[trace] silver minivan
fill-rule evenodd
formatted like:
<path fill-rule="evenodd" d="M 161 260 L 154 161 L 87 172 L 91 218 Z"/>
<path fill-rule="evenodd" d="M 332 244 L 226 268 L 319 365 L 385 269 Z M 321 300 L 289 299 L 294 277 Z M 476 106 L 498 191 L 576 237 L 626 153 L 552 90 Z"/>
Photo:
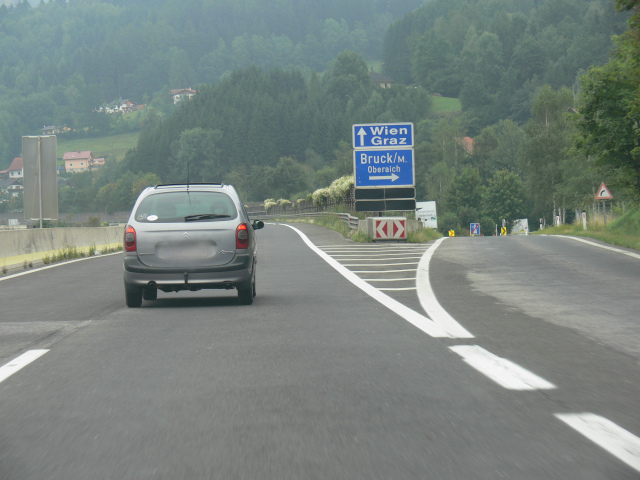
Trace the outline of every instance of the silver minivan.
<path fill-rule="evenodd" d="M 173 184 L 148 187 L 139 196 L 134 206 L 125 230 L 124 245 L 124 282 L 126 303 L 128 307 L 140 307 L 143 300 L 156 300 L 158 289 L 164 292 L 193 291 L 204 289 L 237 289 L 240 304 L 251 304 L 255 295 L 257 252 L 255 231 L 264 227 L 264 223 L 259 220 L 251 221 L 234 187 L 222 184 Z"/>

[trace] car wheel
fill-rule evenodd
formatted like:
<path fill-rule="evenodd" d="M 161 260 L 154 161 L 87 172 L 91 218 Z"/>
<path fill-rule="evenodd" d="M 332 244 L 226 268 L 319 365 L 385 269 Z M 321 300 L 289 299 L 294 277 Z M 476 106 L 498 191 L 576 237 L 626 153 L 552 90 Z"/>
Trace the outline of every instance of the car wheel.
<path fill-rule="evenodd" d="M 126 303 L 127 307 L 132 308 L 140 308 L 142 304 L 142 297 L 143 293 L 141 288 L 125 288 Z"/>
<path fill-rule="evenodd" d="M 153 288 L 147 287 L 143 289 L 142 294 L 142 298 L 145 300 L 156 300 L 157 298 L 157 288 Z"/>
<path fill-rule="evenodd" d="M 255 270 L 254 268 L 251 280 L 247 285 L 239 286 L 238 289 L 238 295 L 239 301 L 241 305 L 250 305 L 253 303 L 253 299 L 255 295 Z"/>

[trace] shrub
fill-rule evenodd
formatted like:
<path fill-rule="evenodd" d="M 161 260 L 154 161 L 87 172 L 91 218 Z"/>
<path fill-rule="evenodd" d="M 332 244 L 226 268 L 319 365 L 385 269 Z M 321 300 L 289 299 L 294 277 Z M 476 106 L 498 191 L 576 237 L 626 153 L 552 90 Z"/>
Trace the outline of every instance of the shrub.
<path fill-rule="evenodd" d="M 329 188 L 329 194 L 332 199 L 338 204 L 342 202 L 348 195 L 354 183 L 354 175 L 346 175 L 342 177 L 333 181 Z"/>
<path fill-rule="evenodd" d="M 275 200 L 276 199 L 266 199 L 264 202 L 265 211 L 268 213 L 269 213 L 270 209 L 278 204 L 277 203 Z"/>
<path fill-rule="evenodd" d="M 449 230 L 454 230 L 457 234 L 461 232 L 460 223 L 458 216 L 451 212 L 448 212 L 439 216 L 438 219 L 439 231 L 445 235 L 447 235 Z"/>
<path fill-rule="evenodd" d="M 312 197 L 314 206 L 320 208 L 325 207 L 330 196 L 329 188 L 321 188 L 313 192 Z"/>

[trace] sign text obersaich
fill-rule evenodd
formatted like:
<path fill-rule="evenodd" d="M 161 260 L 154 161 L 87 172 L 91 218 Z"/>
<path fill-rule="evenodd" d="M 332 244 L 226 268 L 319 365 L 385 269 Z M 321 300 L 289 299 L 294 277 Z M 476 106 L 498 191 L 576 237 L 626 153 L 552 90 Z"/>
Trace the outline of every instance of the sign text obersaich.
<path fill-rule="evenodd" d="M 395 187 L 400 187 L 413 186 L 415 182 L 414 153 L 413 149 L 400 149 L 396 150 L 354 150 L 354 167 L 355 177 L 354 182 L 356 188 Z"/>

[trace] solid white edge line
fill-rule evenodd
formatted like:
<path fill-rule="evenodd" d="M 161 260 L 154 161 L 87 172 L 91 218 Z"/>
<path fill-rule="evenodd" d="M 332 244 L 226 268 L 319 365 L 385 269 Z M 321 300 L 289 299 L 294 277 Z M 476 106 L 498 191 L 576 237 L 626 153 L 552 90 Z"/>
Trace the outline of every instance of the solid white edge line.
<path fill-rule="evenodd" d="M 443 337 L 452 338 L 452 336 L 439 325 L 433 321 L 409 308 L 370 285 L 313 244 L 309 238 L 302 232 L 293 226 L 285 224 L 279 224 L 293 230 L 298 234 L 305 244 L 339 273 L 353 284 L 369 295 L 377 301 L 415 326 L 427 334 L 433 337 Z"/>
<path fill-rule="evenodd" d="M 50 265 L 32 269 L 27 271 L 5 276 L 4 277 L 0 277 L 0 281 L 8 280 L 14 278 L 29 274 L 35 273 L 40 271 L 49 269 L 69 264 L 87 260 L 100 258 L 102 257 L 115 255 L 124 253 L 121 251 L 116 252 L 97 255 L 93 256 L 61 262 Z"/>
<path fill-rule="evenodd" d="M 48 349 L 40 349 L 38 350 L 29 350 L 1 367 L 0 368 L 0 383 L 6 379 L 21 369 L 34 361 L 49 351 Z"/>
<path fill-rule="evenodd" d="M 418 271 L 416 277 L 416 287 L 419 300 L 422 307 L 430 318 L 448 332 L 452 338 L 474 338 L 474 335 L 463 327 L 441 306 L 437 300 L 430 283 L 429 272 L 429 267 L 431 259 L 438 246 L 448 237 L 444 237 L 437 240 L 423 255 L 418 265 Z"/>
<path fill-rule="evenodd" d="M 640 259 L 640 254 L 630 252 L 617 248 L 599 244 L 595 242 L 584 239 L 583 238 L 564 235 L 558 235 L 559 237 L 566 238 L 581 242 L 596 247 L 622 254 L 635 258 Z"/>
<path fill-rule="evenodd" d="M 461 356 L 466 363 L 475 369 L 505 388 L 511 390 L 526 390 L 555 389 L 556 386 L 509 360 L 497 356 L 477 345 L 461 345 L 457 346 L 450 346 L 449 349 Z"/>
<path fill-rule="evenodd" d="M 556 417 L 623 462 L 640 473 L 640 438 L 625 430 L 606 418 L 590 413 L 565 414 L 555 414 Z"/>

